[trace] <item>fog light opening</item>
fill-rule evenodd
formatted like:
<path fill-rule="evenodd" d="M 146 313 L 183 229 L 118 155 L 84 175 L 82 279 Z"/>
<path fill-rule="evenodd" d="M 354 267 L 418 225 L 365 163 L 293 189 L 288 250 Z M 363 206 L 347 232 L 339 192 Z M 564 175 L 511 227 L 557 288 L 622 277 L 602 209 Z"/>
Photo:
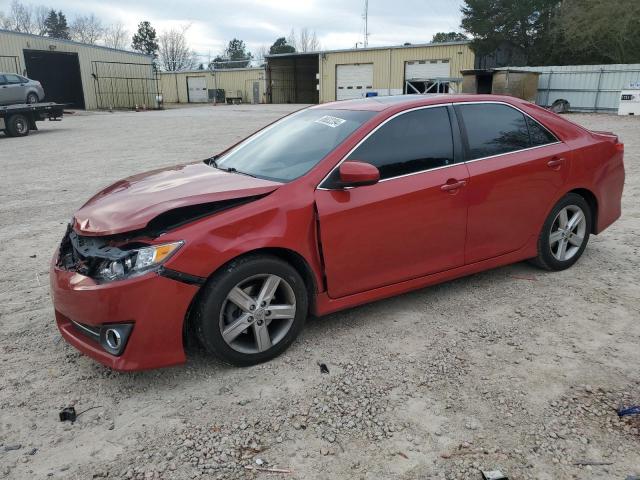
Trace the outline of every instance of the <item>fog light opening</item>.
<path fill-rule="evenodd" d="M 105 341 L 110 348 L 114 350 L 119 350 L 122 344 L 122 339 L 120 333 L 116 330 L 112 328 L 106 330 L 105 335 Z"/>
<path fill-rule="evenodd" d="M 113 355 L 118 356 L 122 354 L 125 348 L 133 326 L 133 324 L 109 324 L 107 325 L 103 325 L 100 332 L 100 343 L 104 350 Z"/>

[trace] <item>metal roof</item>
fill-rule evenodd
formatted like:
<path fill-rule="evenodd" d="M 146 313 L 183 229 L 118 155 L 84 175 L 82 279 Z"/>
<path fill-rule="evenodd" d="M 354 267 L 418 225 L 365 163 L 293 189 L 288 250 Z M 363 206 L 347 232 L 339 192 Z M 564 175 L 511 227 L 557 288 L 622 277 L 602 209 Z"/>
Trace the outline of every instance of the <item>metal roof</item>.
<path fill-rule="evenodd" d="M 41 39 L 46 39 L 47 41 L 56 42 L 90 48 L 97 48 L 122 53 L 141 56 L 149 58 L 153 58 L 153 56 L 139 52 L 108 47 L 105 46 L 88 44 L 71 40 L 57 38 L 13 31 L 12 30 L 0 29 L 0 34 L 9 34 Z"/>
<path fill-rule="evenodd" d="M 244 67 L 242 68 L 217 68 L 212 70 L 207 68 L 203 69 L 172 71 L 158 71 L 159 74 L 182 74 L 197 73 L 201 74 L 205 73 L 226 72 L 249 71 L 263 71 L 266 69 L 263 67 Z"/>
<path fill-rule="evenodd" d="M 324 50 L 309 52 L 300 52 L 276 54 L 265 55 L 265 58 L 277 58 L 293 56 L 304 56 L 317 55 L 329 53 L 361 52 L 395 49 L 403 49 L 418 48 L 442 46 L 461 45 L 465 45 L 471 43 L 470 41 L 455 41 L 453 42 L 429 43 L 402 45 L 381 46 L 375 47 L 359 48 Z"/>

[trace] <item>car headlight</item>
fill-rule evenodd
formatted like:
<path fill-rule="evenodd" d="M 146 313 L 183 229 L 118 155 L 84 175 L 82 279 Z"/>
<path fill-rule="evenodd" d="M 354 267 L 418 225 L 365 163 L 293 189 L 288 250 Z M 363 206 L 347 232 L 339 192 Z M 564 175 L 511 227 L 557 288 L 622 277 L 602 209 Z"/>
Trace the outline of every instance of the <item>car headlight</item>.
<path fill-rule="evenodd" d="M 117 280 L 132 277 L 155 269 L 170 258 L 185 242 L 180 241 L 166 244 L 147 246 L 135 249 L 127 250 L 125 256 L 116 260 L 106 260 L 102 261 L 97 270 L 97 275 L 99 279 L 109 281 Z"/>

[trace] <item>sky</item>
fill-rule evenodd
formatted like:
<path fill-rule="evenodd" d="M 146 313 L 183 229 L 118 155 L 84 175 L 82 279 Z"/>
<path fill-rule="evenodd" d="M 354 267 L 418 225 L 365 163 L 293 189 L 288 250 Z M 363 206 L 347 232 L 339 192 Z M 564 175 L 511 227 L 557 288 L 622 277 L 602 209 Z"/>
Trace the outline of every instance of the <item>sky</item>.
<path fill-rule="evenodd" d="M 244 40 L 250 50 L 255 51 L 262 46 L 269 47 L 279 36 L 287 36 L 292 28 L 299 30 L 305 27 L 317 33 L 322 49 L 352 48 L 363 39 L 364 23 L 363 18 L 364 0 L 181 0 L 21 0 L 24 4 L 42 5 L 63 11 L 70 21 L 74 16 L 94 13 L 106 24 L 122 22 L 131 33 L 135 31 L 140 20 L 149 20 L 159 33 L 166 29 L 188 27 L 187 37 L 192 49 L 206 60 L 207 55 L 215 56 L 223 51 L 228 41 L 235 37 Z M 396 45 L 406 43 L 427 43 L 437 31 L 459 31 L 461 0 L 369 0 L 369 46 Z M 0 11 L 8 11 L 12 0 L 0 0 Z"/>

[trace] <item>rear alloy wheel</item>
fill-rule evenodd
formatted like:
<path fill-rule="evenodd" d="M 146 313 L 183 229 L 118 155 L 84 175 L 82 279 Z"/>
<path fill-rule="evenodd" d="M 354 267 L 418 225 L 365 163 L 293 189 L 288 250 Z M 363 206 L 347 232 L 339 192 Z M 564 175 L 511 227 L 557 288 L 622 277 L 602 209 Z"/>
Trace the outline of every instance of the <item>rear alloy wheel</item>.
<path fill-rule="evenodd" d="M 561 209 L 555 219 L 549 238 L 549 243 L 552 254 L 557 261 L 567 261 L 574 257 L 578 252 L 584 243 L 586 231 L 586 218 L 584 213 L 577 205 L 570 205 Z"/>
<path fill-rule="evenodd" d="M 591 211 L 589 206 L 582 196 L 570 193 L 558 202 L 547 219 L 544 226 L 538 242 L 538 255 L 534 262 L 542 268 L 549 270 L 562 270 L 570 267 L 579 259 L 587 245 L 592 225 Z"/>
<path fill-rule="evenodd" d="M 302 328 L 307 314 L 307 293 L 303 280 L 295 269 L 285 262 L 275 257 L 267 256 L 249 256 L 232 262 L 215 275 L 204 288 L 203 297 L 195 312 L 195 324 L 200 341 L 209 352 L 230 363 L 243 366 L 264 362 L 278 355 L 290 345 Z"/>
<path fill-rule="evenodd" d="M 27 104 L 35 104 L 39 102 L 39 99 L 37 94 L 33 93 L 29 93 L 27 96 L 26 101 Z"/>
<path fill-rule="evenodd" d="M 20 137 L 28 135 L 30 129 L 29 125 L 29 121 L 25 115 L 19 114 L 13 114 L 7 119 L 7 123 L 6 127 L 8 135 L 14 137 Z"/>

